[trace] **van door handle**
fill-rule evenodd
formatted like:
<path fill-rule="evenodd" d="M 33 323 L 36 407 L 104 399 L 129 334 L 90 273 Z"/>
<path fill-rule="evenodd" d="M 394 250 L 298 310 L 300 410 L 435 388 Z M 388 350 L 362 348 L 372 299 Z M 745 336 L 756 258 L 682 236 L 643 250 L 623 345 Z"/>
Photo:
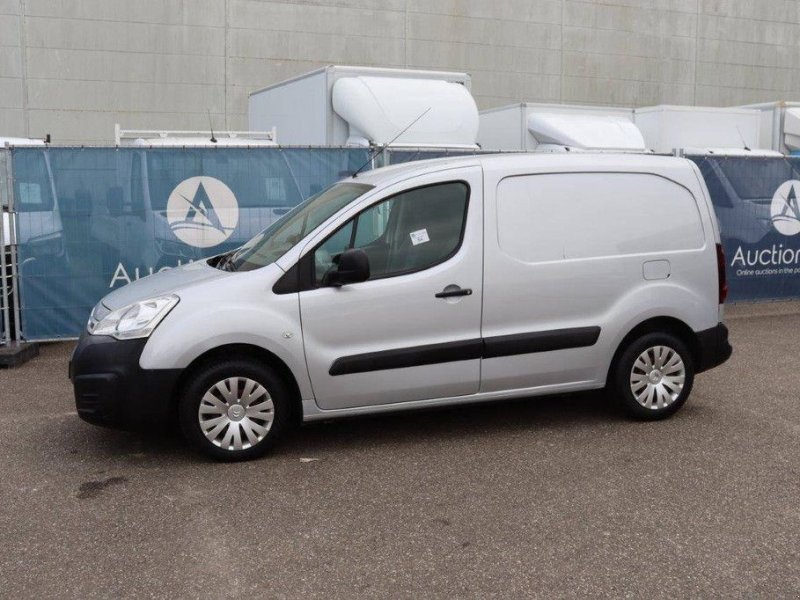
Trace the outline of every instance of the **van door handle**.
<path fill-rule="evenodd" d="M 468 296 L 472 294 L 472 289 L 466 288 L 457 288 L 453 289 L 453 286 L 447 286 L 444 290 L 440 292 L 435 294 L 435 298 L 448 298 L 464 296 Z"/>

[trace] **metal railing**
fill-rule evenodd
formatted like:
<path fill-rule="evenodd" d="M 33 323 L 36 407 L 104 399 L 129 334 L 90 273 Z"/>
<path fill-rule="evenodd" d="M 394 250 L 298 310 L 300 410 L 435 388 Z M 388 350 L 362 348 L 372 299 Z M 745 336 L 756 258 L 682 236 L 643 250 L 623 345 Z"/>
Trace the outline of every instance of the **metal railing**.
<path fill-rule="evenodd" d="M 198 130 L 160 130 L 122 129 L 119 124 L 115 124 L 115 146 L 126 146 L 137 145 L 137 140 L 142 140 L 144 145 L 173 146 L 197 146 L 206 145 L 210 142 L 221 147 L 232 145 L 258 145 L 262 143 L 277 144 L 277 131 L 275 127 L 266 131 L 228 131 Z"/>

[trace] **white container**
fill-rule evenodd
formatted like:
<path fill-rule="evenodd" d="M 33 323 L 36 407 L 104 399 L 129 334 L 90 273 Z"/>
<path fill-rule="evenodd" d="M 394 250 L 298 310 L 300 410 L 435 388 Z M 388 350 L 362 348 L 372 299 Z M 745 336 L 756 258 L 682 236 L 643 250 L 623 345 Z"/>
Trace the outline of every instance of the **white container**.
<path fill-rule="evenodd" d="M 628 108 L 526 103 L 521 103 L 485 110 L 480 113 L 480 128 L 478 140 L 482 148 L 489 150 L 520 151 L 552 151 L 558 149 L 601 151 L 645 151 L 644 140 L 633 123 L 633 110 Z"/>
<path fill-rule="evenodd" d="M 751 109 L 661 105 L 635 109 L 634 116 L 635 122 L 644 137 L 647 147 L 658 153 L 669 153 L 677 149 L 689 153 L 705 154 L 718 149 L 761 149 L 759 138 L 761 116 L 759 112 Z"/>
<path fill-rule="evenodd" d="M 340 66 L 328 66 L 250 93 L 248 111 L 249 128 L 254 131 L 277 127 L 283 145 L 352 146 L 385 145 L 394 140 L 392 146 L 425 147 L 475 148 L 478 128 L 478 110 L 470 91 L 471 78 L 465 73 Z M 413 122 L 412 126 L 395 141 L 396 136 Z"/>
<path fill-rule="evenodd" d="M 756 110 L 760 112 L 760 141 L 761 147 L 771 149 L 785 154 L 796 153 L 800 150 L 800 102 L 780 101 L 762 103 L 742 106 L 738 108 Z"/>

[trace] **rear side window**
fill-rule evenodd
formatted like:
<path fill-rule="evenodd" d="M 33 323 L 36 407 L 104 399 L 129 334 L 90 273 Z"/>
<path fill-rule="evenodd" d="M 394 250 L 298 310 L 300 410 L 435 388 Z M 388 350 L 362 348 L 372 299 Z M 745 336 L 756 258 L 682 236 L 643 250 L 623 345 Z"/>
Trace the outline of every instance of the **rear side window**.
<path fill-rule="evenodd" d="M 686 189 L 664 178 L 648 174 L 608 173 L 570 173 L 511 177 L 500 181 L 497 192 L 497 221 L 499 246 L 510 256 L 526 262 L 541 262 L 701 248 L 705 244 L 700 214 L 694 198 Z"/>

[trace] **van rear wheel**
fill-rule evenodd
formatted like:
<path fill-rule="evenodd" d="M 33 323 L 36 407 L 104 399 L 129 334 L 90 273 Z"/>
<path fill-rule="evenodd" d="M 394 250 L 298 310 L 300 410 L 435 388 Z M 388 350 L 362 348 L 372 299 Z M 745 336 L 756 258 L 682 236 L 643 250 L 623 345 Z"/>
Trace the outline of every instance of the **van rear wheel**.
<path fill-rule="evenodd" d="M 630 343 L 617 360 L 613 373 L 611 390 L 618 403 L 628 415 L 641 420 L 654 420 L 666 418 L 677 412 L 686 401 L 692 389 L 694 374 L 693 358 L 686 344 L 677 337 L 669 333 L 654 332 L 646 334 Z"/>
<path fill-rule="evenodd" d="M 191 446 L 213 458 L 226 461 L 248 460 L 262 456 L 281 438 L 291 424 L 291 397 L 282 379 L 269 368 L 245 358 L 238 358 L 202 365 L 190 376 L 179 401 L 179 419 L 182 432 Z"/>

